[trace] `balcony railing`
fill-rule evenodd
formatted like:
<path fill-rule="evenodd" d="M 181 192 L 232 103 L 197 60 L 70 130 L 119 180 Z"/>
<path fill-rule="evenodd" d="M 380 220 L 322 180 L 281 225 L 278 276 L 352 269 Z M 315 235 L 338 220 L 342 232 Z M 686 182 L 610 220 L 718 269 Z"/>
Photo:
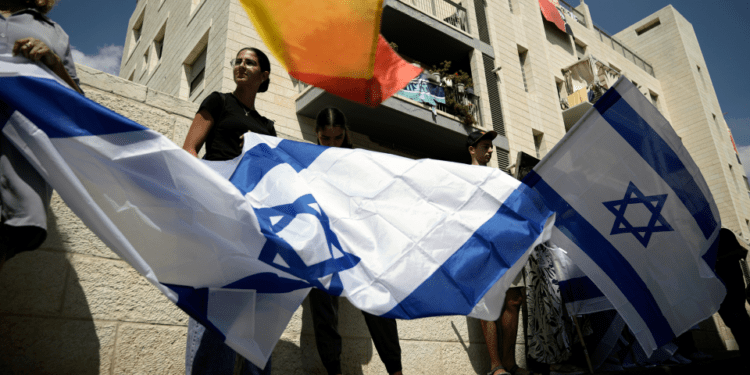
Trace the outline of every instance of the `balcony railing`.
<path fill-rule="evenodd" d="M 471 116 L 477 125 L 481 126 L 482 122 L 480 110 L 480 101 L 478 96 L 474 95 L 472 88 L 465 88 L 461 93 L 454 87 L 449 87 L 443 82 L 438 83 L 436 79 L 432 78 L 428 78 L 427 74 L 423 74 L 414 79 L 402 90 L 396 93 L 397 96 L 416 101 L 432 108 L 433 112 L 440 111 L 458 117 L 462 122 L 466 122 L 467 118 L 467 114 Z M 454 105 L 456 102 L 459 106 Z"/>
<path fill-rule="evenodd" d="M 572 13 L 574 17 L 573 18 L 579 23 L 585 26 L 586 26 L 586 23 L 584 14 L 576 9 L 566 2 L 562 0 L 559 0 L 559 3 L 566 9 L 571 13 Z"/>
<path fill-rule="evenodd" d="M 595 24 L 594 28 L 599 35 L 601 41 L 609 45 L 617 52 L 649 74 L 655 77 L 654 71 L 652 66 L 634 53 L 623 44 L 612 37 L 596 25 Z"/>
<path fill-rule="evenodd" d="M 482 127 L 482 122 L 480 110 L 480 98 L 472 93 L 470 89 L 466 89 L 464 93 L 460 93 L 456 90 L 447 86 L 445 89 L 446 96 L 446 100 L 450 97 L 454 99 L 457 102 L 469 108 L 468 111 L 476 122 L 476 126 Z M 439 110 L 455 116 L 462 117 L 462 113 L 458 113 L 453 108 L 449 108 L 446 104 L 438 103 L 436 107 Z"/>
<path fill-rule="evenodd" d="M 467 33 L 470 32 L 469 28 L 468 15 L 467 10 L 459 3 L 455 3 L 450 0 L 399 0 L 410 5 L 424 13 L 431 15 L 440 20 Z"/>

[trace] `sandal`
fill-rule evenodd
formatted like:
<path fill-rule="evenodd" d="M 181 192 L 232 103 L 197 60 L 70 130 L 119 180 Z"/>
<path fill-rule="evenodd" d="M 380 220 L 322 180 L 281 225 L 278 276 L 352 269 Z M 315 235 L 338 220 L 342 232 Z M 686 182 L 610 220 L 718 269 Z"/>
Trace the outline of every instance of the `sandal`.
<path fill-rule="evenodd" d="M 496 371 L 501 370 L 505 371 L 499 374 L 501 375 L 508 374 L 512 374 L 506 370 L 502 365 L 498 365 L 489 372 L 488 375 L 494 375 Z"/>

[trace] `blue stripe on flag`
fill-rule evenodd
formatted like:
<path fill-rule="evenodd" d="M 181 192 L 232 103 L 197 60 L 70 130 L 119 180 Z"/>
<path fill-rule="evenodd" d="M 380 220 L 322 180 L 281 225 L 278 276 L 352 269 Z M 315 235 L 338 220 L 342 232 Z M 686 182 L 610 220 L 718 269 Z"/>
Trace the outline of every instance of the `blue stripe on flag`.
<path fill-rule="evenodd" d="M 615 129 L 673 190 L 693 217 L 707 240 L 711 236 L 716 228 L 717 224 L 707 199 L 680 158 L 648 123 L 621 96 L 616 90 L 612 89 L 606 92 L 597 102 L 594 106 L 605 120 Z"/>
<path fill-rule="evenodd" d="M 447 315 L 468 315 L 485 294 L 525 252 L 541 233 L 547 220 L 551 213 L 544 205 L 541 197 L 534 191 L 521 184 L 505 201 L 494 216 L 477 229 L 470 239 L 460 248 L 439 268 L 415 290 L 390 311 L 382 316 L 392 318 L 410 319 L 420 317 Z M 499 275 L 497 270 L 503 270 Z"/>
<path fill-rule="evenodd" d="M 535 189 L 545 198 L 545 202 L 548 207 L 557 213 L 555 226 L 562 232 L 597 264 L 623 294 L 647 325 L 658 347 L 667 343 L 675 337 L 670 325 L 647 286 L 632 266 L 612 244 L 538 175 L 535 171 L 531 171 L 523 181 Z"/>
<path fill-rule="evenodd" d="M 289 164 L 295 171 L 299 172 L 310 166 L 323 152 L 327 150 L 327 147 L 305 143 L 283 140 L 275 148 L 271 148 L 268 144 L 262 143 L 255 146 L 246 152 L 229 180 L 244 194 L 252 191 L 255 187 L 271 169 L 281 164 Z"/>
<path fill-rule="evenodd" d="M 563 300 L 567 303 L 601 297 L 605 296 L 593 282 L 590 278 L 584 276 L 567 280 L 563 280 L 559 281 L 559 287 Z"/>
<path fill-rule="evenodd" d="M 82 136 L 113 134 L 127 132 L 147 130 L 147 128 L 112 111 L 90 100 L 73 90 L 63 86 L 54 80 L 23 76 L 19 77 L 0 77 L 4 90 L 0 90 L 0 100 L 8 104 L 11 110 L 18 110 L 45 133 L 50 138 L 64 138 Z M 5 121 L 0 126 L 5 126 Z"/>

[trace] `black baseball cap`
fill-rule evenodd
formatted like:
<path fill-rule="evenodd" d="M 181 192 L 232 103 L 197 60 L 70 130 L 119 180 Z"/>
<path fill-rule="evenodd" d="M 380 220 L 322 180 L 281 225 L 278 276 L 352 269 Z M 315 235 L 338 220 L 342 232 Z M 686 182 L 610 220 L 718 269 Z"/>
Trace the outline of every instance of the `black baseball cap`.
<path fill-rule="evenodd" d="M 494 131 L 475 131 L 470 133 L 467 139 L 467 147 L 471 146 L 475 146 L 481 139 L 486 139 L 491 141 L 495 139 L 498 134 Z"/>

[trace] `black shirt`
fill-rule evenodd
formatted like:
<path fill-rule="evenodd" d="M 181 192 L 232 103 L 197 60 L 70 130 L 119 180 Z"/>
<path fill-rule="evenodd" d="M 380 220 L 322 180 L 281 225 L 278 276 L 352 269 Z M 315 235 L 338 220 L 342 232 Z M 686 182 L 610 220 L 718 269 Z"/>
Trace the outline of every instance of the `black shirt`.
<path fill-rule="evenodd" d="M 214 121 L 206 139 L 206 153 L 203 159 L 210 160 L 229 160 L 241 155 L 240 136 L 248 131 L 260 134 L 276 136 L 276 132 L 272 121 L 260 115 L 257 111 L 249 109 L 233 95 L 213 92 L 202 103 L 198 111 L 207 110 L 211 115 Z"/>

